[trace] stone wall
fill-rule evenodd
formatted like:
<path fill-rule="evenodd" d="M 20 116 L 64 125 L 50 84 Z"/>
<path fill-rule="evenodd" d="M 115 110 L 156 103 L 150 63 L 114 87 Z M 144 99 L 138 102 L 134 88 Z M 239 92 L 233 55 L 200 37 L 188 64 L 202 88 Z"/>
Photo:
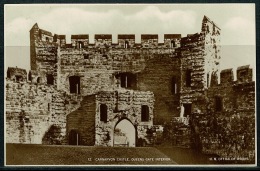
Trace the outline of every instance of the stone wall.
<path fill-rule="evenodd" d="M 179 94 L 181 83 L 180 70 L 179 72 L 180 66 L 180 62 L 179 58 L 173 56 L 165 55 L 158 55 L 157 57 L 147 61 L 145 69 L 142 72 L 138 73 L 138 89 L 145 91 L 152 91 L 155 97 L 154 112 L 155 113 L 154 120 L 154 124 L 164 124 L 165 121 L 169 121 L 173 116 L 179 116 L 180 111 L 179 110 L 179 99 L 180 95 Z M 173 78 L 175 78 L 175 83 L 173 83 Z"/>
<path fill-rule="evenodd" d="M 70 111 L 75 110 L 78 104 L 74 97 L 66 95 L 60 91 L 57 91 L 53 85 L 40 84 L 36 84 L 28 82 L 17 83 L 7 79 L 6 84 L 6 128 L 6 132 L 7 142 L 12 143 L 29 143 L 40 144 L 44 143 L 53 144 L 66 144 L 66 114 Z M 51 142 L 50 138 L 46 141 L 44 138 L 48 132 L 52 125 L 59 127 L 60 132 L 58 137 L 56 137 L 56 140 Z"/>
<path fill-rule="evenodd" d="M 105 49 L 101 52 L 94 49 L 85 50 L 65 49 L 61 49 L 58 65 L 59 66 L 58 75 L 59 82 L 58 84 L 58 88 L 65 91 L 69 94 L 69 77 L 74 76 L 80 77 L 80 93 L 83 95 L 89 95 L 106 90 L 113 90 L 120 86 L 120 80 L 115 77 L 118 73 L 129 72 L 135 74 L 137 78 L 136 87 L 132 87 L 127 89 L 136 89 L 144 91 L 153 91 L 156 99 L 155 110 L 159 115 L 156 120 L 156 124 L 161 124 L 166 120 L 171 118 L 173 112 L 175 116 L 178 114 L 177 107 L 179 106 L 178 99 L 178 94 L 180 85 L 179 68 L 179 59 L 174 57 L 171 50 L 159 49 L 156 50 L 148 49 L 139 50 L 135 49 Z M 176 78 L 176 86 L 178 89 L 175 94 L 173 92 L 172 80 L 174 75 Z"/>
<path fill-rule="evenodd" d="M 207 153 L 217 154 L 221 157 L 234 158 L 246 158 L 246 162 L 254 160 L 255 152 L 255 83 L 252 79 L 252 70 L 248 66 L 238 67 L 236 72 L 240 72 L 241 68 L 246 71 L 247 74 L 238 75 L 237 80 L 234 81 L 233 71 L 230 69 L 222 71 L 220 75 L 221 83 L 208 88 L 207 93 L 207 104 L 206 102 L 207 109 L 207 113 L 194 113 L 191 120 L 192 126 L 194 129 L 194 133 L 201 142 L 201 147 L 202 152 Z"/>
<path fill-rule="evenodd" d="M 95 115 L 96 120 L 95 124 L 96 132 L 96 140 L 94 144 L 104 146 L 113 146 L 114 128 L 121 120 L 126 119 L 130 121 L 135 127 L 143 125 L 149 126 L 153 125 L 153 119 L 154 115 L 153 111 L 154 100 L 154 96 L 152 92 L 133 91 L 133 90 L 118 89 L 117 91 L 103 91 L 98 93 L 96 99 L 96 117 Z M 149 117 L 147 121 L 141 121 L 141 111 L 142 105 L 147 105 L 149 109 Z M 107 106 L 107 121 L 102 121 L 100 117 L 100 105 L 102 104 Z M 141 134 L 137 133 L 137 138 L 140 138 Z"/>
<path fill-rule="evenodd" d="M 95 95 L 91 95 L 89 96 L 85 96 L 81 102 L 81 103 L 80 107 L 76 110 L 67 115 L 67 136 L 68 144 L 72 144 L 73 145 L 70 139 L 74 138 L 70 135 L 72 131 L 72 130 L 77 132 L 79 137 L 78 138 L 78 145 L 86 145 L 91 146 L 95 145 L 95 122 L 96 108 L 96 104 L 95 99 L 96 101 Z"/>

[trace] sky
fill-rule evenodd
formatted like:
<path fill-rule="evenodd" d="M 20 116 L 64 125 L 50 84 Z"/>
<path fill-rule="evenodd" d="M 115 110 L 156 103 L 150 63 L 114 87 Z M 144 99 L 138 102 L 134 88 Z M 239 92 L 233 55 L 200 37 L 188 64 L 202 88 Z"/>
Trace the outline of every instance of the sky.
<path fill-rule="evenodd" d="M 256 62 L 255 31 L 255 8 L 254 4 L 244 4 L 162 4 L 129 4 L 125 5 L 113 4 L 107 5 L 101 4 L 95 5 L 85 4 L 78 5 L 74 4 L 44 5 L 5 5 L 5 70 L 9 67 L 16 67 L 25 68 L 28 72 L 30 68 L 30 48 L 29 31 L 36 22 L 40 28 L 58 34 L 65 34 L 67 39 L 67 43 L 70 43 L 70 34 L 89 34 L 90 43 L 94 43 L 94 34 L 113 34 L 113 43 L 117 43 L 117 34 L 136 34 L 136 43 L 140 43 L 141 34 L 159 34 L 159 43 L 163 41 L 163 34 L 182 34 L 182 38 L 189 34 L 198 33 L 201 29 L 202 20 L 204 15 L 208 17 L 218 25 L 221 29 L 221 69 L 234 68 L 234 70 L 239 66 L 248 64 L 255 69 Z"/>

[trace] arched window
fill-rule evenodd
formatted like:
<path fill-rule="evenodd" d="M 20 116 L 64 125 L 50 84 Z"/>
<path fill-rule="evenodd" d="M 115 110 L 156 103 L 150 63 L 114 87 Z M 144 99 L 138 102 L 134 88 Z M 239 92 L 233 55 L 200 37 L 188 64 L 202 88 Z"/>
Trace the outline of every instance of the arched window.
<path fill-rule="evenodd" d="M 69 145 L 80 145 L 80 137 L 79 133 L 75 130 L 71 130 L 69 134 Z"/>
<path fill-rule="evenodd" d="M 100 107 L 100 121 L 107 122 L 107 105 L 103 104 L 101 104 Z"/>
<path fill-rule="evenodd" d="M 146 122 L 149 121 L 149 107 L 146 105 L 142 105 L 141 110 L 141 120 L 142 122 Z"/>
<path fill-rule="evenodd" d="M 49 74 L 47 76 L 47 84 L 52 85 L 54 84 L 54 79 L 53 75 Z"/>
<path fill-rule="evenodd" d="M 80 94 L 80 77 L 78 76 L 71 76 L 70 78 L 69 76 L 70 89 L 70 93 L 73 93 Z"/>

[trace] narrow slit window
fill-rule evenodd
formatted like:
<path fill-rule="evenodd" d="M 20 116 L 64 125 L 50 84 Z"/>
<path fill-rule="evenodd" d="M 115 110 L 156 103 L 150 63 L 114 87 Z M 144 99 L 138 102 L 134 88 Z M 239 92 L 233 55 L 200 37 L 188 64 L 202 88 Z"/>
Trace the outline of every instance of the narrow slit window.
<path fill-rule="evenodd" d="M 83 48 L 83 42 L 78 41 L 80 42 L 78 42 L 78 47 L 79 49 Z"/>
<path fill-rule="evenodd" d="M 189 115 L 190 117 L 191 114 L 192 104 L 183 104 L 184 110 L 184 115 L 182 116 L 187 117 Z"/>
<path fill-rule="evenodd" d="M 100 121 L 107 122 L 107 105 L 103 104 L 101 104 L 100 107 Z"/>
<path fill-rule="evenodd" d="M 171 42 L 171 48 L 174 48 L 175 46 L 175 41 L 173 39 Z"/>
<path fill-rule="evenodd" d="M 146 105 L 142 105 L 141 110 L 141 120 L 142 122 L 146 122 L 149 121 L 149 107 Z"/>
<path fill-rule="evenodd" d="M 171 84 L 172 88 L 172 94 L 177 94 L 177 81 L 175 76 L 173 76 L 172 79 L 172 86 Z"/>
<path fill-rule="evenodd" d="M 208 88 L 210 84 L 209 79 L 209 73 L 207 73 L 207 86 Z"/>
<path fill-rule="evenodd" d="M 125 41 L 125 47 L 126 49 L 129 48 L 129 42 L 127 41 Z"/>
<path fill-rule="evenodd" d="M 189 68 L 186 72 L 186 85 L 187 87 L 191 87 L 191 71 Z"/>

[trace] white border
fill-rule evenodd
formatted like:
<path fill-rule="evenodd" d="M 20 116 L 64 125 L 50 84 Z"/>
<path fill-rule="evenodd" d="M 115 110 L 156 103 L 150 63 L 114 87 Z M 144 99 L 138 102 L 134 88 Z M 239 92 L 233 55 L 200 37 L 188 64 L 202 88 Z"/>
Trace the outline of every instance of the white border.
<path fill-rule="evenodd" d="M 96 167 L 97 168 L 104 167 L 110 168 L 117 167 L 121 168 L 126 166 L 131 168 L 142 167 L 150 167 L 152 166 L 157 168 L 162 167 L 166 168 L 171 167 L 169 168 L 180 167 L 189 167 L 187 168 L 196 167 L 213 167 L 211 168 L 220 167 L 234 167 L 257 166 L 257 157 L 258 159 L 257 150 L 257 106 L 256 99 L 257 101 L 256 80 L 257 82 L 256 73 L 256 68 L 254 72 L 253 70 L 253 74 L 255 74 L 255 81 L 255 135 L 255 164 L 232 164 L 222 165 L 224 164 L 209 165 L 205 164 L 205 165 L 154 165 L 6 165 L 6 99 L 6 78 L 4 78 L 4 158 L 4 167 L 36 167 L 40 166 L 45 167 L 79 167 L 92 168 Z M 256 12 L 256 7 L 254 3 L 221 3 L 223 4 L 217 3 L 198 3 L 194 4 L 190 3 L 189 4 L 177 3 L 162 3 L 164 4 L 153 3 L 133 4 L 129 3 L 117 4 L 119 3 L 107 4 L 102 4 L 98 3 L 90 4 L 76 4 L 72 3 L 64 4 L 50 4 L 46 3 L 48 4 L 4 4 L 4 27 L 5 30 L 6 16 L 6 9 L 5 7 L 10 6 L 44 6 L 42 5 L 51 6 L 64 6 L 68 7 L 81 6 L 94 6 L 105 5 L 113 6 L 138 5 L 155 5 L 160 6 L 169 5 L 188 5 L 186 6 L 201 5 L 205 6 L 210 5 L 224 5 L 224 6 L 228 4 L 237 5 L 243 5 L 254 4 L 255 10 L 255 14 Z M 6 66 L 6 46 L 4 46 L 4 70 Z M 255 61 L 257 57 L 256 50 L 256 36 L 255 38 Z M 4 43 L 6 42 L 6 33 L 4 29 Z M 256 22 L 255 24 L 255 34 L 256 32 Z M 6 70 L 5 69 L 3 75 L 5 75 Z M 256 18 L 253 19 L 256 21 Z"/>

